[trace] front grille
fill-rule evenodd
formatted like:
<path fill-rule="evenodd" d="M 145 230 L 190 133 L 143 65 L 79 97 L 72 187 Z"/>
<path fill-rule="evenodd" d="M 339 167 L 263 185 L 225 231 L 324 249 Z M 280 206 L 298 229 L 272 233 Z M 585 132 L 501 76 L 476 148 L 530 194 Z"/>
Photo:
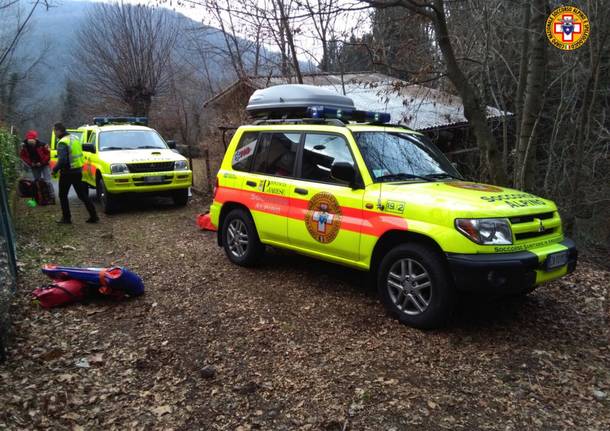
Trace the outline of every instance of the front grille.
<path fill-rule="evenodd" d="M 514 235 L 515 241 L 523 241 L 551 235 L 557 233 L 560 228 L 561 222 L 558 213 L 554 212 L 547 212 L 535 214 L 517 216 L 509 218 Z"/>
<path fill-rule="evenodd" d="M 543 231 L 528 232 L 520 233 L 515 234 L 515 238 L 517 241 L 540 237 L 541 236 L 549 235 L 555 232 L 555 229 L 551 228 L 550 229 L 546 229 Z"/>
<path fill-rule="evenodd" d="M 127 164 L 130 173 L 146 173 L 157 172 L 174 171 L 174 162 L 152 162 L 150 163 L 135 163 Z"/>
<path fill-rule="evenodd" d="M 519 216 L 510 218 L 510 219 L 511 224 L 516 224 L 530 222 L 534 220 L 536 218 L 544 220 L 544 219 L 548 219 L 553 218 L 553 212 L 549 212 L 545 213 L 537 214 L 523 216 Z"/>

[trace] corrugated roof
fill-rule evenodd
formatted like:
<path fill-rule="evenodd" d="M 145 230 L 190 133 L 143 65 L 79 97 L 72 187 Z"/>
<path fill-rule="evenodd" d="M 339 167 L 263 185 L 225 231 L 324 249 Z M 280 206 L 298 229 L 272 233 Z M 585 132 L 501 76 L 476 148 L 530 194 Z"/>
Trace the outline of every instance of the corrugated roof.
<path fill-rule="evenodd" d="M 400 122 L 413 129 L 420 130 L 466 122 L 461 98 L 446 92 L 416 84 L 412 84 L 378 73 L 355 73 L 342 75 L 323 74 L 307 75 L 303 76 L 303 83 L 322 87 L 334 92 L 351 97 L 358 109 L 391 113 L 392 123 Z M 249 77 L 246 83 L 256 89 L 266 88 L 270 86 L 297 82 L 294 78 L 278 77 Z M 487 118 L 499 117 L 511 114 L 487 105 Z"/>

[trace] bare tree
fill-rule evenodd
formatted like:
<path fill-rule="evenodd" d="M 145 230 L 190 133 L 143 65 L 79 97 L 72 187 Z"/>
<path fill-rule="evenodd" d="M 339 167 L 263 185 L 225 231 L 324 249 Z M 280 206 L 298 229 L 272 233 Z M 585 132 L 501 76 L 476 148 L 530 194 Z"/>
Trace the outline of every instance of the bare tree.
<path fill-rule="evenodd" d="M 78 46 L 76 60 L 84 82 L 92 93 L 114 98 L 126 105 L 133 115 L 148 115 L 154 97 L 163 95 L 169 88 L 170 64 L 179 29 L 168 12 L 140 5 L 133 5 L 122 3 L 96 4 L 86 21 L 95 24 L 80 28 L 77 35 Z"/>
<path fill-rule="evenodd" d="M 514 185 L 518 188 L 534 189 L 535 185 L 536 163 L 536 131 L 539 121 L 541 110 L 543 106 L 543 96 L 545 88 L 546 48 L 548 43 L 544 29 L 547 14 L 546 7 L 546 0 L 536 0 L 531 2 L 531 11 L 528 15 L 532 16 L 528 25 L 528 32 L 531 33 L 530 41 L 525 40 L 523 45 L 531 45 L 531 52 L 527 52 L 529 59 L 525 78 L 520 77 L 520 84 L 525 81 L 525 97 L 518 121 L 520 125 L 516 153 L 517 157 L 514 172 Z"/>
<path fill-rule="evenodd" d="M 501 155 L 497 148 L 496 141 L 487 123 L 486 109 L 480 100 L 476 86 L 464 72 L 455 54 L 451 36 L 448 27 L 444 0 L 419 1 L 415 0 L 361 0 L 365 3 L 375 8 L 387 8 L 398 7 L 405 8 L 427 19 L 431 22 L 446 69 L 446 74 L 456 89 L 462 100 L 464 107 L 464 114 L 473 129 L 478 145 L 484 156 L 484 166 L 491 181 L 501 184 L 507 184 L 509 178 L 503 167 Z"/>
<path fill-rule="evenodd" d="M 331 64 L 330 52 L 331 46 L 331 42 L 334 40 L 335 26 L 339 13 L 335 7 L 334 1 L 330 0 L 302 0 L 300 3 L 301 7 L 306 11 L 308 19 L 313 27 L 315 35 L 321 46 L 322 52 L 322 56 L 319 64 L 319 68 L 324 71 L 329 71 Z"/>

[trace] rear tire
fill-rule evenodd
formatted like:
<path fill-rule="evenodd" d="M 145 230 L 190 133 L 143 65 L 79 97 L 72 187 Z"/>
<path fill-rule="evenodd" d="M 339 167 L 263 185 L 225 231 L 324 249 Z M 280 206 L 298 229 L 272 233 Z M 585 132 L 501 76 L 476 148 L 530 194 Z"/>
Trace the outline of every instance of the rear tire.
<path fill-rule="evenodd" d="M 399 245 L 389 251 L 381 261 L 377 277 L 377 287 L 382 302 L 390 314 L 406 325 L 422 329 L 430 329 L 444 326 L 450 318 L 455 307 L 456 292 L 448 269 L 442 257 L 430 247 L 417 243 Z"/>
<path fill-rule="evenodd" d="M 222 225 L 222 243 L 226 254 L 230 261 L 238 265 L 246 267 L 255 265 L 264 255 L 265 247 L 260 241 L 254 222 L 250 214 L 242 209 L 234 209 L 227 214 Z"/>
<path fill-rule="evenodd" d="M 172 197 L 173 201 L 176 206 L 185 206 L 187 205 L 189 196 L 188 195 L 188 189 L 179 189 L 181 190 L 173 191 L 172 193 Z"/>
<path fill-rule="evenodd" d="M 97 198 L 100 203 L 105 214 L 110 214 L 114 213 L 118 209 L 118 205 L 116 201 L 116 197 L 111 194 L 106 190 L 105 185 L 101 177 L 97 177 L 96 182 L 96 192 Z"/>

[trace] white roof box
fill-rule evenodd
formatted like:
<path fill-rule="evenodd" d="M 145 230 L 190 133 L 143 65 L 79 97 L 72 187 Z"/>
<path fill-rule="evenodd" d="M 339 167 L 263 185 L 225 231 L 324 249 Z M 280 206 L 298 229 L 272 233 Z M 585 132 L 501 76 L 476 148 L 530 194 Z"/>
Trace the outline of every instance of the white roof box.
<path fill-rule="evenodd" d="M 337 94 L 332 91 L 309 85 L 293 84 L 287 85 L 279 85 L 260 90 L 256 90 L 250 98 L 246 109 L 249 114 L 255 117 L 280 118 L 284 117 L 297 116 L 307 111 L 307 108 L 313 106 L 323 106 L 336 109 L 355 109 L 354 103 L 351 98 Z"/>

